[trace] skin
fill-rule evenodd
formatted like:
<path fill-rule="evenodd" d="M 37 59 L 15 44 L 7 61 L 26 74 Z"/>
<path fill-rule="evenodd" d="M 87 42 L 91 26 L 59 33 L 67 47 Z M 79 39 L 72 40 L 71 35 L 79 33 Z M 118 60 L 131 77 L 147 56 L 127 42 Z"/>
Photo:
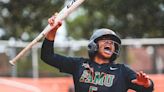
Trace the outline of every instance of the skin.
<path fill-rule="evenodd" d="M 151 83 L 149 79 L 150 79 L 148 75 L 145 75 L 147 74 L 142 71 L 139 72 L 137 72 L 137 78 L 131 81 L 131 82 L 135 84 L 142 85 L 147 88 L 151 86 Z"/>
<path fill-rule="evenodd" d="M 99 64 L 109 63 L 109 57 L 110 59 L 112 55 L 115 50 L 114 42 L 112 40 L 104 39 L 103 40 L 99 40 L 97 44 L 98 44 L 99 47 L 98 52 L 95 57 L 95 62 Z M 108 49 L 105 49 L 106 48 Z"/>
<path fill-rule="evenodd" d="M 55 20 L 53 19 L 55 19 L 57 14 L 54 15 L 56 16 L 52 16 L 52 17 L 48 19 L 48 22 L 52 28 L 52 30 L 46 35 L 46 39 L 51 40 L 49 41 L 54 41 L 56 34 L 57 30 L 62 24 L 62 22 L 60 20 L 55 27 L 54 23 L 55 25 Z"/>
<path fill-rule="evenodd" d="M 99 64 L 111 63 L 109 61 L 109 57 L 110 59 L 112 55 L 115 50 L 115 47 L 113 43 L 110 39 L 102 39 L 97 42 L 97 43 L 99 47 L 98 50 L 98 52 L 95 57 L 95 62 Z M 133 83 L 138 85 L 142 85 L 142 86 L 146 87 L 146 88 L 151 86 L 151 84 L 149 76 L 144 73 L 145 72 L 139 71 L 141 72 L 137 72 L 137 78 L 131 81 Z M 62 23 L 63 22 L 59 21 L 56 26 L 54 25 L 56 16 L 58 14 L 55 14 L 55 15 L 48 19 L 48 22 L 52 28 L 52 30 L 46 35 L 46 39 L 51 40 L 49 41 L 54 41 L 57 30 L 62 24 Z"/>

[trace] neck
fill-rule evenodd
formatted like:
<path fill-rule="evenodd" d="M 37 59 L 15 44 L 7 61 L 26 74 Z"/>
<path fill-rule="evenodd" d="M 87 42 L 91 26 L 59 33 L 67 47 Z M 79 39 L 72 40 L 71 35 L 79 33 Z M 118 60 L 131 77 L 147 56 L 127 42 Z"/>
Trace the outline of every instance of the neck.
<path fill-rule="evenodd" d="M 102 56 L 95 56 L 94 61 L 99 64 L 103 64 L 110 63 L 109 60 L 109 59 L 101 57 Z"/>

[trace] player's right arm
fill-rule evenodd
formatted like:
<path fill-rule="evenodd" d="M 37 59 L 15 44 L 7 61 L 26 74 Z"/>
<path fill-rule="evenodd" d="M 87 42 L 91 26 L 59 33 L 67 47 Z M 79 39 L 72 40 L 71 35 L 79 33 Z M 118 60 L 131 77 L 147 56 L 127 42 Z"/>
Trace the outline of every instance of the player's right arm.
<path fill-rule="evenodd" d="M 53 29 L 49 32 L 48 33 L 46 36 L 46 39 L 50 41 L 54 41 L 56 34 L 56 33 L 58 29 L 62 24 L 62 22 L 60 21 L 56 24 L 58 25 L 54 25 L 55 23 L 55 19 L 57 14 L 48 19 L 48 22 L 52 28 Z"/>
<path fill-rule="evenodd" d="M 61 22 L 58 22 L 58 25 L 56 26 L 53 25 L 55 21 L 54 22 L 55 16 L 54 16 L 52 17 L 48 20 L 48 21 L 51 26 L 52 28 L 53 26 L 53 30 L 50 31 L 46 36 L 43 42 L 41 50 L 41 59 L 46 63 L 52 66 L 57 68 L 61 71 L 63 72 L 70 73 L 72 74 L 76 67 L 75 68 L 76 61 L 80 60 L 75 58 L 69 57 L 68 57 L 54 53 L 54 48 L 53 48 L 55 36 L 58 28 L 61 26 Z"/>

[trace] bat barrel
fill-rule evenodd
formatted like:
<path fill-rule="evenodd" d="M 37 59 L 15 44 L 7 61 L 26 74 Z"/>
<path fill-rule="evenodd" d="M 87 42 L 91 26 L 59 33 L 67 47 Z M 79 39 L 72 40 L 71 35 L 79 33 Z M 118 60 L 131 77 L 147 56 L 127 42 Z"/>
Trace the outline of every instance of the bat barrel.
<path fill-rule="evenodd" d="M 35 39 L 22 50 L 16 57 L 9 61 L 9 62 L 11 65 L 15 65 L 18 59 L 22 57 L 28 50 L 32 48 L 33 44 L 34 45 L 43 38 L 44 38 L 47 33 L 51 30 L 52 30 L 52 29 L 50 25 L 47 25 L 46 27 Z M 56 21 L 55 25 L 57 25 L 57 22 L 62 21 L 72 12 L 81 4 L 86 0 L 76 0 L 70 7 L 66 7 L 60 11 L 57 17 L 56 18 L 55 23 Z"/>
<path fill-rule="evenodd" d="M 10 60 L 9 63 L 14 66 L 15 66 L 15 62 L 12 60 Z"/>
<path fill-rule="evenodd" d="M 31 49 L 33 45 L 35 45 L 39 40 L 40 39 L 44 37 L 39 35 L 37 38 L 36 38 L 22 50 L 16 57 L 9 61 L 9 62 L 11 65 L 15 65 L 18 59 L 22 57 L 24 54 L 25 56 L 25 53 Z"/>

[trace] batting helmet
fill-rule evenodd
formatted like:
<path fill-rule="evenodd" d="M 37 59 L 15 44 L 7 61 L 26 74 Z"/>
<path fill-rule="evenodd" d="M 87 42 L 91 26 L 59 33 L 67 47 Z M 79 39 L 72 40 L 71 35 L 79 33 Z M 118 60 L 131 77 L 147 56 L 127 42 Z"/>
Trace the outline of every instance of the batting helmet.
<path fill-rule="evenodd" d="M 103 28 L 101 29 L 99 29 L 94 32 L 90 39 L 88 46 L 88 51 L 89 57 L 93 60 L 98 50 L 98 47 L 97 42 L 98 38 L 105 37 L 103 36 L 108 37 L 114 42 L 115 50 L 115 51 L 112 56 L 109 60 L 111 62 L 115 60 L 119 54 L 120 53 L 120 49 L 121 41 L 119 37 L 120 36 L 117 36 L 115 32 L 109 29 Z"/>

